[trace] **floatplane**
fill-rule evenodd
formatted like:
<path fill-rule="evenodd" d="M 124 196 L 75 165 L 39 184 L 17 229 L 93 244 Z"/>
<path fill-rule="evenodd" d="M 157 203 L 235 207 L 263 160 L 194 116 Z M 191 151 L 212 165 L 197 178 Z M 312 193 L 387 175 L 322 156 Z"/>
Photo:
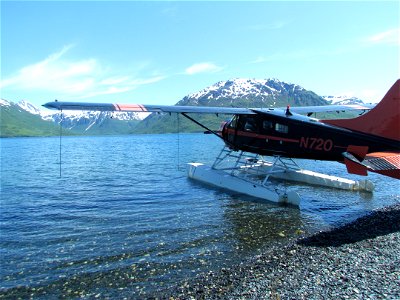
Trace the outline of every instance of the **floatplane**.
<path fill-rule="evenodd" d="M 356 181 L 302 169 L 293 159 L 306 159 L 345 163 L 348 173 L 366 176 L 369 171 L 378 173 L 382 175 L 400 179 L 400 78 L 389 90 L 381 101 L 375 105 L 336 105 L 274 108 L 242 108 L 125 104 L 66 102 L 55 101 L 44 104 L 45 108 L 61 110 L 74 110 L 173 113 L 177 113 L 182 115 L 224 141 L 224 146 L 213 165 L 209 166 L 202 163 L 188 163 L 188 177 L 215 186 L 274 202 L 299 206 L 301 197 L 295 192 L 289 190 L 280 191 L 270 185 L 273 178 L 341 189 L 373 192 L 373 183 L 367 180 Z M 193 118 L 190 113 L 203 114 L 223 114 L 234 115 L 229 121 L 223 123 L 218 131 L 213 131 Z M 312 113 L 352 111 L 361 111 L 360 116 L 350 119 L 333 119 L 321 120 L 311 117 Z"/>

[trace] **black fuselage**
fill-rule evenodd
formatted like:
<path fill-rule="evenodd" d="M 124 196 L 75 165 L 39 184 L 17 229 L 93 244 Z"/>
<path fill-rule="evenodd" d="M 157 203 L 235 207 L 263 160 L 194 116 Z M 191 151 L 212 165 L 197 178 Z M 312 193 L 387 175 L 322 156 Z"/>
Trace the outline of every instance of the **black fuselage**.
<path fill-rule="evenodd" d="M 349 146 L 356 146 L 367 147 L 369 152 L 396 151 L 400 151 L 400 143 L 396 141 L 388 139 L 325 124 L 315 119 L 296 114 L 296 115 L 271 110 L 269 113 L 257 112 L 256 114 L 242 115 L 236 115 L 224 126 L 222 134 L 223 138 L 229 147 L 235 150 L 240 150 L 270 156 L 277 155 L 286 157 L 336 161 L 343 161 L 343 153 L 346 152 Z"/>

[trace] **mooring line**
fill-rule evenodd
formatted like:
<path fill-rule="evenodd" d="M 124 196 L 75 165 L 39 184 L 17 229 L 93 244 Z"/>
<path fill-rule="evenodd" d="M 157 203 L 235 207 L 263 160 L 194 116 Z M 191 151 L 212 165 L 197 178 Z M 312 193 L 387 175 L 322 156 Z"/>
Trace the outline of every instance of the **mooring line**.
<path fill-rule="evenodd" d="M 59 176 L 61 179 L 62 175 L 62 127 L 63 113 L 61 109 L 60 114 L 60 121 L 59 126 L 60 124 L 59 137 Z"/>
<path fill-rule="evenodd" d="M 180 171 L 180 120 L 179 113 L 177 113 L 177 128 L 178 126 L 177 131 L 178 131 L 177 134 L 178 149 L 177 152 L 178 158 L 177 156 L 178 171 Z"/>

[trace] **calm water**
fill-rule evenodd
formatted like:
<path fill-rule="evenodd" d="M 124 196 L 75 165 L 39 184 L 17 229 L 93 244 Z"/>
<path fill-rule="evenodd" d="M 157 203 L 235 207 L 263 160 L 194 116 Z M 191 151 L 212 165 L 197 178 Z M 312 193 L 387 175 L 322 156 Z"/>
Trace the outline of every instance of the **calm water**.
<path fill-rule="evenodd" d="M 377 185 L 374 194 L 333 190 L 302 185 L 294 187 L 303 198 L 300 209 L 281 207 L 199 184 L 186 178 L 186 163 L 194 160 L 211 164 L 222 147 L 222 143 L 213 136 L 197 134 L 165 135 L 142 135 L 107 137 L 62 137 L 61 175 L 60 176 L 59 138 L 33 138 L 1 139 L 1 186 L 0 293 L 45 298 L 52 298 L 60 296 L 89 298 L 98 296 L 119 298 L 125 295 L 142 297 L 208 270 L 215 270 L 238 262 L 272 245 L 296 237 L 300 232 L 309 233 L 350 221 L 376 208 L 400 202 L 399 181 L 373 174 L 369 178 Z M 318 163 L 303 161 L 302 166 L 336 175 L 344 175 L 345 167 L 337 163 Z"/>

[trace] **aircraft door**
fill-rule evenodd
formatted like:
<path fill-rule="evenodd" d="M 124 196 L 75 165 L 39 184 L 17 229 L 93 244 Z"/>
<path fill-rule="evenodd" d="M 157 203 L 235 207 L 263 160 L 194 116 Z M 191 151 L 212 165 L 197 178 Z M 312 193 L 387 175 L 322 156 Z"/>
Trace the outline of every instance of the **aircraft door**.
<path fill-rule="evenodd" d="M 237 128 L 239 115 L 234 115 L 230 121 L 226 123 L 223 129 L 222 134 L 224 140 L 226 141 L 228 147 L 229 146 L 231 148 L 236 148 L 235 144 L 236 140 Z"/>

